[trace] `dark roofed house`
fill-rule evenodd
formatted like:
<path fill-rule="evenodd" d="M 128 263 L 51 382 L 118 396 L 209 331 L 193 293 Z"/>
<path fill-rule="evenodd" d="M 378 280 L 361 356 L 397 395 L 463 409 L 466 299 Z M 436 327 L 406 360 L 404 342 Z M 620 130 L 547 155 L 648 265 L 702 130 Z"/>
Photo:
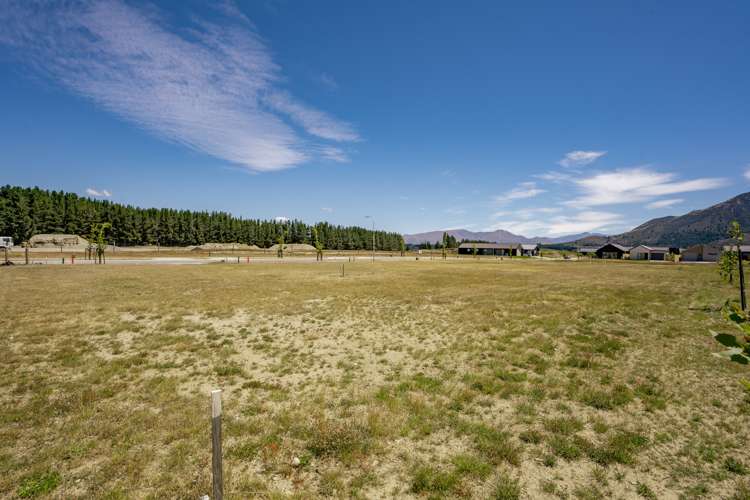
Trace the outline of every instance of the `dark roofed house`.
<path fill-rule="evenodd" d="M 624 254 L 628 252 L 628 247 L 613 243 L 608 243 L 596 249 L 596 254 L 598 258 L 605 259 L 624 259 Z"/>
<path fill-rule="evenodd" d="M 476 255 L 516 256 L 521 255 L 522 249 L 520 243 L 480 243 L 464 242 L 459 245 L 458 250 L 458 255 L 473 255 L 476 248 Z"/>

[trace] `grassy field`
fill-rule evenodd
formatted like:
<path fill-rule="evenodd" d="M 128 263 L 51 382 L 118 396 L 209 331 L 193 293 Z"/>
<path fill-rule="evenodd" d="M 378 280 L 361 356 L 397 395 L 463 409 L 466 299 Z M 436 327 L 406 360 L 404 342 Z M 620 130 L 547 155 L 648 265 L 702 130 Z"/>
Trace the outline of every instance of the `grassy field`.
<path fill-rule="evenodd" d="M 750 376 L 750 367 L 711 355 L 724 349 L 710 332 L 736 334 L 719 309 L 735 290 L 720 282 L 714 265 L 487 260 L 349 263 L 342 278 L 339 264 L 159 266 L 18 266 L 0 270 L 0 496 L 70 498 L 196 498 L 211 491 L 209 389 L 224 388 L 225 491 L 228 498 L 595 498 L 750 498 L 750 402 L 738 382 Z"/>

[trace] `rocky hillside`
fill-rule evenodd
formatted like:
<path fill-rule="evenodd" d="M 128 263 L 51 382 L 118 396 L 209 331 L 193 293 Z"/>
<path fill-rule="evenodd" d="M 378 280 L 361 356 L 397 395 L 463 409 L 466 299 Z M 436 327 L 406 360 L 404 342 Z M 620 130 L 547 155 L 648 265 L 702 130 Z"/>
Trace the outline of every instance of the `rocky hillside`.
<path fill-rule="evenodd" d="M 728 200 L 704 209 L 693 211 L 681 216 L 670 216 L 650 220 L 628 232 L 610 237 L 609 240 L 628 245 L 647 244 L 645 245 L 672 245 L 685 247 L 693 244 L 717 242 L 727 239 L 727 228 L 731 221 L 737 220 L 745 231 L 750 231 L 750 193 L 745 193 Z M 600 244 L 608 238 L 592 238 L 588 237 L 577 241 L 579 245 Z"/>

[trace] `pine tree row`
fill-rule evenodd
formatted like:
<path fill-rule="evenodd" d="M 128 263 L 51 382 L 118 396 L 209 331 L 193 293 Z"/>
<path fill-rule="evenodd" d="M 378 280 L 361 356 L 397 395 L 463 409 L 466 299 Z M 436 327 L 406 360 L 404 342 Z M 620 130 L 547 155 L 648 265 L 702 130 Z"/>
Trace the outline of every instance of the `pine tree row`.
<path fill-rule="evenodd" d="M 107 239 L 120 246 L 148 245 L 177 246 L 199 245 L 208 242 L 253 244 L 263 248 L 273 245 L 282 234 L 286 243 L 300 243 L 315 244 L 311 228 L 316 227 L 319 239 L 325 249 L 348 250 L 371 249 L 373 240 L 373 232 L 365 228 L 353 226 L 346 227 L 333 225 L 323 222 L 312 226 L 297 220 L 281 221 L 236 218 L 225 212 L 197 212 L 185 210 L 141 208 L 82 197 L 72 193 L 3 185 L 0 189 L 0 235 L 13 237 L 17 243 L 26 241 L 35 234 L 59 233 L 74 234 L 88 238 L 94 224 L 107 222 L 111 224 Z M 375 246 L 376 250 L 399 251 L 403 242 L 401 234 L 375 230 Z"/>

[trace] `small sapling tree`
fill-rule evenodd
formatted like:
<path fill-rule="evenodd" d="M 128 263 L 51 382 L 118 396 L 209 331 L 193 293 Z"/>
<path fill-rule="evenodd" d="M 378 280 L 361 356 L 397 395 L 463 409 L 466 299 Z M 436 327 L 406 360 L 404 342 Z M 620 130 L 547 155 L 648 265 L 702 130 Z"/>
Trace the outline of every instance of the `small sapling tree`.
<path fill-rule="evenodd" d="M 96 252 L 98 263 L 101 264 L 103 263 L 104 253 L 107 245 L 105 237 L 105 232 L 111 227 L 111 223 L 96 223 L 92 225 L 91 239 L 94 243 L 96 248 Z"/>
<path fill-rule="evenodd" d="M 283 252 L 285 243 L 284 242 L 284 230 L 282 229 L 277 239 L 277 246 L 278 244 L 277 254 L 278 258 L 283 258 Z"/>
<path fill-rule="evenodd" d="M 400 255 L 403 257 L 405 254 L 405 243 L 403 239 L 403 237 L 399 242 Z"/>
<path fill-rule="evenodd" d="M 747 306 L 746 303 L 746 298 L 744 280 L 744 274 L 741 249 L 741 244 L 744 237 L 741 227 L 737 221 L 731 221 L 729 229 L 729 237 L 735 240 L 737 249 L 737 256 L 739 276 L 741 307 L 744 312 Z"/>
<path fill-rule="evenodd" d="M 444 260 L 447 258 L 447 254 L 446 249 L 447 245 L 448 235 L 445 231 L 443 234 L 442 243 L 442 256 Z"/>
<path fill-rule="evenodd" d="M 319 238 L 317 228 L 313 227 L 312 230 L 312 237 L 316 251 L 316 261 L 323 261 L 323 246 Z"/>
<path fill-rule="evenodd" d="M 718 270 L 721 277 L 726 281 L 731 284 L 733 283 L 734 276 L 737 270 L 737 253 L 733 250 L 729 250 L 722 253 L 718 265 Z"/>

